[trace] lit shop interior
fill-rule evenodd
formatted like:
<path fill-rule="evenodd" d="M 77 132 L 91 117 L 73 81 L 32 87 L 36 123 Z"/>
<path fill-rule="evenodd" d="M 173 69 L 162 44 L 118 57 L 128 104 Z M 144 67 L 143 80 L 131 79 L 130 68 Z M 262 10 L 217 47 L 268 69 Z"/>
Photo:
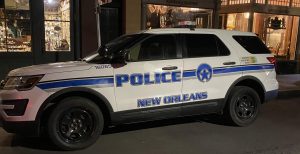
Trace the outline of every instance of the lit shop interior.
<path fill-rule="evenodd" d="M 220 27 L 230 30 L 247 31 L 251 31 L 257 34 L 265 43 L 275 56 L 287 60 L 295 60 L 297 56 L 297 52 L 296 50 L 298 35 L 299 22 L 300 0 L 222 0 L 221 8 L 220 23 Z"/>
<path fill-rule="evenodd" d="M 181 28 L 185 27 L 204 28 L 211 28 L 212 26 L 212 18 L 213 10 L 211 9 L 193 8 L 189 7 L 185 7 L 171 6 L 163 5 L 147 4 L 146 11 L 146 22 L 145 20 L 146 29 L 157 28 Z"/>
<path fill-rule="evenodd" d="M 45 14 L 45 47 L 46 51 L 70 51 L 70 0 L 45 0 L 44 4 Z"/>
<path fill-rule="evenodd" d="M 20 1 L 18 4 L 16 1 L 12 0 L 4 0 L 0 1 L 0 52 L 30 52 L 31 50 L 31 29 L 29 1 Z"/>
<path fill-rule="evenodd" d="M 31 15 L 30 0 L 0 0 L 0 52 L 32 52 L 32 37 L 31 26 L 32 22 Z M 44 39 L 45 50 L 50 52 L 55 51 L 70 51 L 70 0 L 44 0 L 44 22 L 45 26 Z"/>

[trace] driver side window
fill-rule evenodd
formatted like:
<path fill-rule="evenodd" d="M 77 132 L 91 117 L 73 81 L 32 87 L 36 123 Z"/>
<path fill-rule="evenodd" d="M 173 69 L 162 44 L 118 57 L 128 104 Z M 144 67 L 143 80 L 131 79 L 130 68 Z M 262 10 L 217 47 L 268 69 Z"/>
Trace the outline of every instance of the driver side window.
<path fill-rule="evenodd" d="M 135 45 L 129 49 L 129 61 L 135 62 L 138 61 L 147 61 L 156 60 L 173 59 L 177 58 L 177 52 L 176 47 L 175 36 L 173 35 L 157 35 L 159 36 L 154 36 L 147 39 Z"/>

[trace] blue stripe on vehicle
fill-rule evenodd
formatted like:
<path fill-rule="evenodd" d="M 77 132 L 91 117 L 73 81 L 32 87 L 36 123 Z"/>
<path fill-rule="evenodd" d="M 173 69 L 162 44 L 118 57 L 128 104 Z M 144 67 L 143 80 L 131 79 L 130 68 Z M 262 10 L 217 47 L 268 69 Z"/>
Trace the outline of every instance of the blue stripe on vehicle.
<path fill-rule="evenodd" d="M 193 71 L 185 71 L 183 72 L 183 76 L 184 78 L 195 77 L 196 75 L 195 70 Z"/>
<path fill-rule="evenodd" d="M 114 83 L 114 78 L 100 78 L 96 79 L 88 79 L 76 80 L 58 81 L 46 83 L 41 83 L 36 86 L 44 90 L 58 88 L 72 87 L 81 86 L 101 85 L 103 85 L 112 86 Z"/>
<path fill-rule="evenodd" d="M 109 87 L 114 85 L 114 78 L 112 77 L 104 77 L 100 78 L 78 79 L 73 79 L 60 81 L 56 81 L 41 83 L 40 83 L 36 86 L 44 90 L 50 89 L 61 88 L 69 87 L 84 86 L 90 86 L 97 85 L 105 87 Z M 273 69 L 275 68 L 273 64 L 266 64 L 264 65 L 256 65 L 238 66 L 230 67 L 214 68 L 213 70 L 213 74 L 217 75 L 222 74 L 234 73 L 238 72 L 247 71 L 253 71 L 268 70 Z M 184 71 L 183 74 L 183 78 L 187 78 L 196 77 L 196 70 L 190 70 L 188 71 Z"/>
<path fill-rule="evenodd" d="M 241 66 L 234 67 L 224 68 L 214 68 L 213 73 L 214 74 L 221 74 L 232 73 L 246 71 L 252 71 L 265 70 L 274 69 L 274 65 L 273 64 L 270 64 L 266 65 L 257 65 Z"/>
<path fill-rule="evenodd" d="M 265 65 L 252 65 L 242 66 L 226 67 L 214 68 L 213 70 L 213 74 L 217 75 L 220 74 L 224 74 L 240 72 L 247 71 L 253 71 L 266 70 L 273 69 L 275 68 L 273 64 L 267 64 Z M 195 77 L 196 75 L 196 70 L 192 70 L 194 71 L 184 71 L 183 74 L 183 78 Z"/>

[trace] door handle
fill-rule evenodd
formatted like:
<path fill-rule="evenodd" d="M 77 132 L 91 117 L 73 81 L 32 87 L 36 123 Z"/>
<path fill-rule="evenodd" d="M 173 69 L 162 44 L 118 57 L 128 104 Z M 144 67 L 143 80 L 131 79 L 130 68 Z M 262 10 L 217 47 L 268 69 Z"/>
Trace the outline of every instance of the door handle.
<path fill-rule="evenodd" d="M 179 68 L 176 66 L 169 66 L 167 67 L 163 67 L 162 70 L 175 70 Z"/>
<path fill-rule="evenodd" d="M 235 65 L 237 63 L 235 62 L 224 62 L 223 65 Z"/>

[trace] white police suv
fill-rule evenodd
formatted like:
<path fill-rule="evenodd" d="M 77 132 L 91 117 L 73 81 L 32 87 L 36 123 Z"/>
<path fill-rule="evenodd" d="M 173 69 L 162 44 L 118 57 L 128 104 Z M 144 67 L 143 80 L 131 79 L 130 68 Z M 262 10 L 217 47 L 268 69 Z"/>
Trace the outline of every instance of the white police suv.
<path fill-rule="evenodd" d="M 1 97 L 0 112 L 4 120 L 4 129 L 11 133 L 39 136 L 45 132 L 55 144 L 62 149 L 67 150 L 82 149 L 94 143 L 100 135 L 105 126 L 134 122 L 208 113 L 221 113 L 234 124 L 240 126 L 246 126 L 250 124 L 257 118 L 261 104 L 277 96 L 278 86 L 274 65 L 275 60 L 261 40 L 253 33 L 219 30 L 205 29 L 154 29 L 120 37 L 101 47 L 99 53 L 88 57 L 81 61 L 49 64 L 27 67 L 14 70 L 9 73 L 5 80 L 1 82 L 0 99 Z"/>

